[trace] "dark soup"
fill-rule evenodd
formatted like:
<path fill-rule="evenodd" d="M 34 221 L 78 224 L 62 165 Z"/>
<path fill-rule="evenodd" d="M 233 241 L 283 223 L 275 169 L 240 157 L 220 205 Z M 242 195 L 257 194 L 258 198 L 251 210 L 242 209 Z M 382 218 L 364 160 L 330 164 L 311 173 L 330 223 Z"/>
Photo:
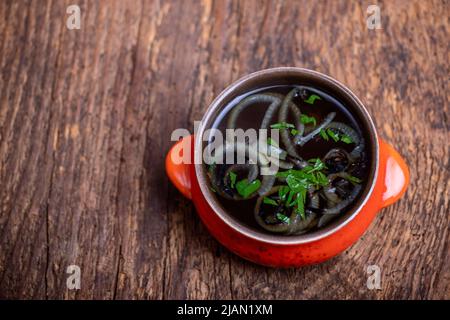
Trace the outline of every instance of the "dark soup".
<path fill-rule="evenodd" d="M 232 102 L 219 114 L 212 128 L 223 135 L 223 144 L 210 149 L 210 155 L 206 164 L 211 189 L 215 192 L 217 198 L 226 211 L 248 226 L 271 233 L 289 235 L 298 235 L 321 228 L 350 210 L 367 183 L 368 173 L 368 158 L 365 151 L 365 142 L 358 124 L 344 105 L 326 93 L 311 87 L 303 86 L 280 86 L 261 89 L 239 97 Z M 236 129 L 246 132 L 252 129 L 256 132 L 256 141 L 252 141 L 250 135 L 241 140 L 236 136 L 228 136 Z M 220 140 L 211 135 L 208 141 L 208 148 Z"/>

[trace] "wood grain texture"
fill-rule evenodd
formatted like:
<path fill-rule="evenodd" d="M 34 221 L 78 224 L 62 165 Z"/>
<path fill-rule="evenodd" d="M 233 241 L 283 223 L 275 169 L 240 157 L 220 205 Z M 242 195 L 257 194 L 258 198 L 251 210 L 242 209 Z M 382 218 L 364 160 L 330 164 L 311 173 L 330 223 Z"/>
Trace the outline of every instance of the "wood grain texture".
<path fill-rule="evenodd" d="M 338 1 L 81 1 L 5 1 L 0 5 L 0 298 L 77 299 L 175 299 L 186 298 L 267 299 L 352 298 L 375 299 L 450 299 L 449 203 L 450 185 L 449 143 L 450 5 L 449 1 L 377 1 L 381 8 L 382 30 L 368 30 L 365 21 L 368 2 Z M 401 201 L 382 211 L 361 240 L 341 255 L 323 264 L 299 269 L 280 270 L 261 267 L 242 260 L 221 247 L 207 232 L 197 217 L 191 204 L 169 184 L 164 172 L 164 156 L 171 144 L 170 135 L 175 128 L 191 128 L 217 94 L 231 82 L 250 72 L 274 66 L 302 66 L 324 72 L 347 84 L 367 105 L 382 136 L 397 148 L 410 165 L 412 180 L 407 193 Z M 382 269 L 382 290 L 369 291 L 366 286 L 366 267 L 373 263 Z M 66 267 L 72 264 L 80 265 L 82 271 L 81 290 L 71 291 L 66 288 Z M 67 5 L 75 3 L 81 7 L 81 30 L 68 30 L 65 25 Z"/>

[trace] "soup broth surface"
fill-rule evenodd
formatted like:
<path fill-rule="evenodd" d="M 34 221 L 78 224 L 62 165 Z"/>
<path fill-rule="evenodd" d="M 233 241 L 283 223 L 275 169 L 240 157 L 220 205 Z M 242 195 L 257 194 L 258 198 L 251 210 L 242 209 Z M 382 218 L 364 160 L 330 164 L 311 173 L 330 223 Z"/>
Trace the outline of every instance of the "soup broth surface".
<path fill-rule="evenodd" d="M 267 141 L 286 154 L 286 158 L 279 160 L 292 168 L 279 168 L 273 178 L 274 182 L 266 192 L 256 189 L 258 180 L 261 185 L 266 186 L 264 177 L 261 173 L 261 165 L 247 162 L 248 170 L 243 169 L 235 170 L 228 164 L 212 163 L 206 164 L 211 186 L 219 202 L 228 213 L 247 226 L 256 230 L 273 234 L 296 235 L 313 231 L 325 226 L 350 210 L 366 186 L 368 175 L 368 158 L 366 152 L 366 143 L 356 120 L 343 104 L 328 94 L 313 87 L 301 86 L 278 86 L 260 89 L 237 98 L 227 105 L 217 117 L 211 128 L 220 130 L 224 136 L 233 112 L 244 100 L 253 97 L 254 101 L 250 103 L 239 112 L 233 127 L 244 129 L 259 129 L 271 104 L 270 97 L 277 97 L 279 101 L 278 107 L 271 117 L 269 130 L 279 130 L 279 141 Z M 286 131 L 298 157 L 294 156 L 289 153 L 282 137 L 282 131 Z M 285 121 L 280 122 L 279 115 L 286 98 L 290 101 L 285 105 L 294 104 L 289 107 Z M 257 178 L 251 181 L 250 177 L 256 167 L 258 171 Z M 308 137 L 307 141 L 301 144 L 296 142 Z M 327 117 L 332 119 L 321 128 Z M 212 136 L 207 144 L 215 141 Z M 293 108 L 297 108 L 298 112 L 293 112 Z M 254 191 L 249 195 L 244 192 Z"/>

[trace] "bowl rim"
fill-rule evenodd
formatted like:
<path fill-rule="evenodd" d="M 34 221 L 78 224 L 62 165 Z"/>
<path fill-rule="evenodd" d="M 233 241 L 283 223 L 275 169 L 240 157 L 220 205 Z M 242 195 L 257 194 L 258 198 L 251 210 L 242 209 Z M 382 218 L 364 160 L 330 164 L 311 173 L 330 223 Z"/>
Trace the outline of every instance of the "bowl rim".
<path fill-rule="evenodd" d="M 198 150 L 202 150 L 203 144 L 203 135 L 208 123 L 214 115 L 216 109 L 222 107 L 221 102 L 230 95 L 237 89 L 245 83 L 257 77 L 280 73 L 289 73 L 303 76 L 308 75 L 324 81 L 329 85 L 333 86 L 347 96 L 359 110 L 369 125 L 370 136 L 373 140 L 374 149 L 372 151 L 375 162 L 371 165 L 375 167 L 372 174 L 370 187 L 364 198 L 348 217 L 335 225 L 331 224 L 313 232 L 295 236 L 278 235 L 259 232 L 241 223 L 225 211 L 218 203 L 209 187 L 206 176 L 203 163 L 195 162 L 195 175 L 199 184 L 200 189 L 208 204 L 219 218 L 230 227 L 239 233 L 254 240 L 270 244 L 283 245 L 294 245 L 310 243 L 327 237 L 337 232 L 349 223 L 360 213 L 372 194 L 377 180 L 379 168 L 379 140 L 376 129 L 371 116 L 362 102 L 349 88 L 337 80 L 320 72 L 304 68 L 294 67 L 277 67 L 257 71 L 244 76 L 235 81 L 224 89 L 212 102 L 207 109 L 195 133 L 194 153 Z"/>

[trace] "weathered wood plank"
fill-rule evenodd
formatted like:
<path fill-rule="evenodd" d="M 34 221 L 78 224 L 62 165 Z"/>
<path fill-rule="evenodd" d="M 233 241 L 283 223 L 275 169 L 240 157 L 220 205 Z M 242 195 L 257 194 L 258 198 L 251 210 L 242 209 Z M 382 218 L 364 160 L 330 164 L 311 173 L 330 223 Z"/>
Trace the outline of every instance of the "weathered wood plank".
<path fill-rule="evenodd" d="M 367 3 L 363 2 L 339 1 L 111 1 L 79 1 L 82 14 L 82 30 L 68 30 L 65 25 L 67 1 L 0 1 L 0 242 L 0 298 L 136 299 L 213 298 L 241 299 L 258 298 L 365 298 L 372 299 L 450 298 L 449 201 L 449 98 L 448 94 L 450 13 L 449 1 L 385 1 L 380 3 L 383 30 L 368 30 L 365 23 Z M 410 165 L 412 180 L 406 196 L 398 203 L 382 211 L 361 240 L 343 254 L 323 264 L 300 269 L 278 270 L 257 266 L 242 260 L 222 248 L 204 229 L 190 203 L 169 184 L 164 173 L 164 154 L 169 148 L 171 130 L 182 127 L 191 129 L 212 100 L 224 87 L 244 74 L 264 68 L 284 65 L 308 67 L 329 74 L 348 85 L 367 105 L 382 136 L 398 149 Z M 366 288 L 366 267 L 372 264 L 380 265 L 382 272 L 382 290 L 371 291 Z M 72 264 L 80 265 L 82 272 L 81 291 L 71 291 L 66 288 L 66 267 Z"/>

